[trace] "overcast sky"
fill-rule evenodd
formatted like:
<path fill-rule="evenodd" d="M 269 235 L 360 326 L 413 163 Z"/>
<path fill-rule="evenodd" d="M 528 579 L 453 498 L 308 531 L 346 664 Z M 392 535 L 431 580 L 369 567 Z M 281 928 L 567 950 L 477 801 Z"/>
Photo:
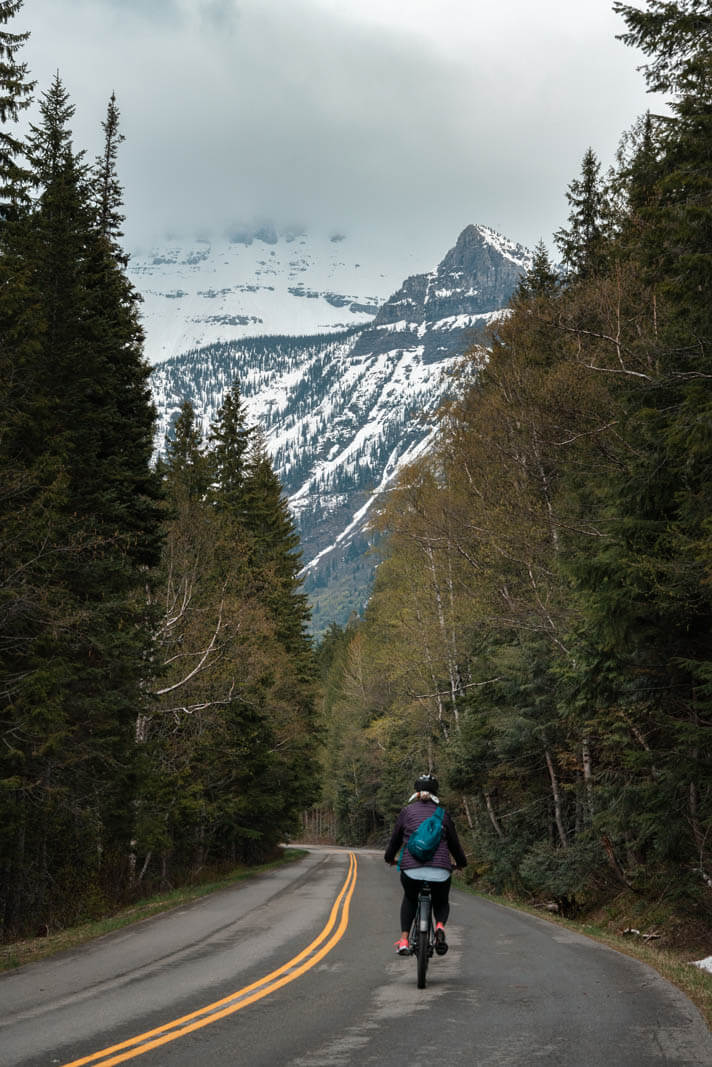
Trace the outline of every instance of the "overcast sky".
<path fill-rule="evenodd" d="M 344 231 L 368 228 L 422 253 L 424 270 L 435 264 L 468 222 L 482 222 L 529 246 L 550 235 L 567 218 L 565 191 L 589 145 L 609 164 L 621 134 L 650 103 L 637 67 L 643 58 L 614 38 L 625 26 L 606 0 L 290 0 L 27 0 L 10 29 L 32 31 L 23 55 L 43 92 L 58 69 L 75 105 L 75 146 L 97 153 L 108 96 L 115 90 L 126 140 L 120 151 L 120 176 L 126 192 L 127 243 L 135 247 L 167 232 L 221 231 L 234 222 L 261 219 Z"/>

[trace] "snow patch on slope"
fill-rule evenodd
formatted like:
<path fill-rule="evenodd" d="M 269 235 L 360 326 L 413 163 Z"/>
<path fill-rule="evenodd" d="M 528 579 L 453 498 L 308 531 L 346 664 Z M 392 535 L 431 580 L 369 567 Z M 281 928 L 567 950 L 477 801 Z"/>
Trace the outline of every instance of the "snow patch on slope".
<path fill-rule="evenodd" d="M 366 239 L 342 235 L 312 234 L 295 230 L 275 231 L 273 227 L 240 228 L 218 239 L 170 240 L 158 246 L 132 252 L 128 275 L 142 297 L 141 315 L 146 335 L 145 354 L 151 365 L 203 346 L 260 335 L 312 335 L 369 323 L 410 267 L 411 253 L 393 253 L 386 262 Z"/>

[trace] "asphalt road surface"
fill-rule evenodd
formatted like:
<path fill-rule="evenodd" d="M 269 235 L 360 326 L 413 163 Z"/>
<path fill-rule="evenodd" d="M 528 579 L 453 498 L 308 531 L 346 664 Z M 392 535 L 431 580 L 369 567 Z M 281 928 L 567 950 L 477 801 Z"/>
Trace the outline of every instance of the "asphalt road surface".
<path fill-rule="evenodd" d="M 646 966 L 556 925 L 453 890 L 448 954 L 431 960 L 426 990 L 416 989 L 415 959 L 395 955 L 400 893 L 397 871 L 384 865 L 380 852 L 315 849 L 304 860 L 102 938 L 78 950 L 0 976 L 0 1063 L 5 1067 L 104 1067 L 133 1061 L 142 1067 L 328 1067 L 371 1064 L 418 1067 L 437 1065 L 583 1067 L 712 1064 L 712 1036 L 695 1008 L 683 995 Z"/>

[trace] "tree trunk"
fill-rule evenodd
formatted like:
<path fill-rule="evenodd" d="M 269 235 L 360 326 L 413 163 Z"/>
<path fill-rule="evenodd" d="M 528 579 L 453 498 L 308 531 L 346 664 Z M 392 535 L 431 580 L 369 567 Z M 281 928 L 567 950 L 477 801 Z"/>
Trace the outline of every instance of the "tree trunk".
<path fill-rule="evenodd" d="M 464 793 L 461 797 L 462 806 L 465 816 L 471 841 L 474 849 L 477 850 L 477 842 L 480 832 L 479 821 L 477 811 L 477 803 L 476 798 L 473 798 L 475 802 L 475 809 L 474 818 L 471 810 L 470 799 Z"/>
<path fill-rule="evenodd" d="M 548 749 L 545 749 L 545 757 L 550 776 L 554 807 L 554 815 L 561 845 L 565 848 L 569 848 L 569 841 L 563 821 L 561 800 L 558 783 L 551 755 Z"/>
<path fill-rule="evenodd" d="M 149 850 L 146 856 L 140 872 L 137 879 L 136 884 L 140 885 L 145 874 L 151 859 L 153 851 Z"/>
<path fill-rule="evenodd" d="M 504 839 L 505 836 L 497 819 L 489 792 L 483 792 L 488 813 L 490 820 L 495 831 L 500 839 Z"/>
<path fill-rule="evenodd" d="M 584 782 L 589 818 L 592 822 L 594 814 L 594 806 L 593 785 L 592 762 L 590 748 L 590 743 L 588 737 L 582 738 L 582 761 Z"/>
<path fill-rule="evenodd" d="M 610 865 L 627 888 L 634 889 L 626 877 L 624 872 L 615 854 L 612 843 L 605 833 L 601 838 L 601 842 L 608 858 Z"/>

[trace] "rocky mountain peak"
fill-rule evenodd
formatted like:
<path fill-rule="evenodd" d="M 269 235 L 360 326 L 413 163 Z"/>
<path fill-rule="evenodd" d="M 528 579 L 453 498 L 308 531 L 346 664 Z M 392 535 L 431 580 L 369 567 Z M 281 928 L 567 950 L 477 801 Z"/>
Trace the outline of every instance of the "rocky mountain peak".
<path fill-rule="evenodd" d="M 472 338 L 487 326 L 491 317 L 507 305 L 522 276 L 531 264 L 531 254 L 524 248 L 485 226 L 469 225 L 462 231 L 457 240 L 434 271 L 408 277 L 399 290 L 382 305 L 371 327 L 364 332 L 361 343 L 367 345 L 390 344 L 397 333 L 404 347 L 425 344 L 425 361 L 432 362 L 467 346 L 466 333 Z M 382 342 L 376 339 L 381 332 Z"/>
<path fill-rule="evenodd" d="M 159 416 L 159 443 L 170 429 L 183 401 L 189 399 L 205 429 L 214 419 L 226 389 L 238 381 L 251 421 L 261 426 L 300 531 L 305 567 L 305 588 L 314 607 L 315 630 L 320 631 L 332 621 L 344 622 L 354 608 L 360 609 L 368 598 L 375 563 L 366 552 L 371 535 L 367 527 L 373 501 L 392 484 L 402 466 L 431 447 L 435 425 L 421 416 L 434 413 L 453 380 L 448 373 L 474 341 L 482 340 L 488 324 L 502 315 L 531 258 L 526 250 L 484 226 L 467 226 L 434 271 L 409 276 L 369 323 L 326 335 L 276 335 L 228 340 L 200 346 L 154 368 L 153 389 Z M 331 250 L 345 242 L 330 242 Z"/>

